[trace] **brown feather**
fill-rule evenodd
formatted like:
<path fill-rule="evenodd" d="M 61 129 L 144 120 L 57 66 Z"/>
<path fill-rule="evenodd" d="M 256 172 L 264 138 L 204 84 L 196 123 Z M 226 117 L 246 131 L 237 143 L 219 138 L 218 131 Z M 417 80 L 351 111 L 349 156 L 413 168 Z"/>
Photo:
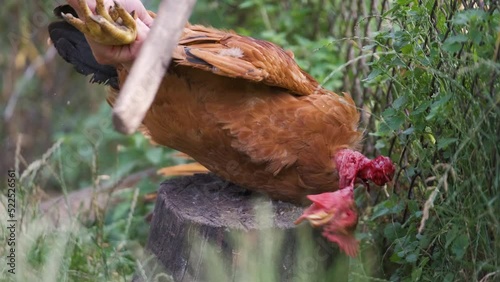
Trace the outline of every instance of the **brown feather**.
<path fill-rule="evenodd" d="M 174 62 L 180 65 L 188 66 L 210 71 L 219 75 L 235 78 L 243 78 L 251 81 L 260 82 L 285 89 L 299 95 L 310 95 L 322 90 L 321 86 L 308 74 L 299 68 L 290 54 L 273 43 L 239 35 L 232 32 L 223 31 L 198 25 L 187 25 L 177 48 L 174 53 Z M 242 56 L 237 56 L 238 51 Z"/>
<path fill-rule="evenodd" d="M 271 43 L 237 35 L 233 33 L 195 25 L 187 25 L 174 55 L 173 64 L 163 80 L 156 97 L 144 119 L 142 131 L 155 142 L 186 153 L 211 171 L 228 180 L 248 188 L 266 193 L 277 199 L 304 203 L 305 195 L 338 190 L 338 173 L 332 159 L 337 150 L 347 148 L 356 149 L 362 135 L 357 130 L 359 116 L 354 103 L 349 95 L 340 96 L 323 88 L 309 75 L 299 68 L 291 56 L 281 48 Z M 119 69 L 119 79 L 122 84 L 128 75 L 127 70 Z"/>

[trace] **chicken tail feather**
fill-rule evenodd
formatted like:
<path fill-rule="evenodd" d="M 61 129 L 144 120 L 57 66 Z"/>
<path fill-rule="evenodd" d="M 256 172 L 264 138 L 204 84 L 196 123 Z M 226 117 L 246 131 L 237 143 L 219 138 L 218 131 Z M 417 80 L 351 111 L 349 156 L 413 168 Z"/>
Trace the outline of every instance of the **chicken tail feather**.
<path fill-rule="evenodd" d="M 50 39 L 59 54 L 64 60 L 73 65 L 76 71 L 84 75 L 92 75 L 89 82 L 109 85 L 115 89 L 119 89 L 118 75 L 116 68 L 112 66 L 99 64 L 96 60 L 88 43 L 85 38 L 84 34 L 68 23 L 63 21 L 58 21 L 50 24 L 48 28 Z M 63 11 L 68 14 L 76 14 L 69 5 L 66 5 L 56 8 L 55 13 L 60 13 Z"/>

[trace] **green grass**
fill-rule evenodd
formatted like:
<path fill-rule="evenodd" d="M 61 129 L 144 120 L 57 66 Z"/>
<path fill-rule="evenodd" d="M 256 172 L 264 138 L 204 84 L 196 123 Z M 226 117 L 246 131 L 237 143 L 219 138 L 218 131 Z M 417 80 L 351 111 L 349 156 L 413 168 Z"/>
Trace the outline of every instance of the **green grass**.
<path fill-rule="evenodd" d="M 40 198 L 40 189 L 36 186 L 41 170 L 50 170 L 58 180 L 62 180 L 60 168 L 54 165 L 61 156 L 61 142 L 54 145 L 43 157 L 30 165 L 18 178 L 16 190 L 17 202 L 16 208 L 17 230 L 15 239 L 16 257 L 16 276 L 8 275 L 5 255 L 0 259 L 3 277 L 18 281 L 128 281 L 136 267 L 136 260 L 141 258 L 147 234 L 148 227 L 142 216 L 151 211 L 151 205 L 138 207 L 139 187 L 147 188 L 140 184 L 135 187 L 122 190 L 114 193 L 113 200 L 120 200 L 111 209 L 100 207 L 93 203 L 90 209 L 95 211 L 94 220 L 89 221 L 85 210 L 66 210 L 64 202 L 60 203 L 64 219 L 56 222 L 50 213 L 41 212 L 39 204 Z M 1 211 L 1 231 L 6 231 L 7 212 Z M 2 253 L 7 253 L 6 234 L 2 233 L 0 249 Z M 4 209 L 7 199 L 2 195 L 0 208 Z M 68 192 L 64 191 L 63 196 L 68 197 Z"/>

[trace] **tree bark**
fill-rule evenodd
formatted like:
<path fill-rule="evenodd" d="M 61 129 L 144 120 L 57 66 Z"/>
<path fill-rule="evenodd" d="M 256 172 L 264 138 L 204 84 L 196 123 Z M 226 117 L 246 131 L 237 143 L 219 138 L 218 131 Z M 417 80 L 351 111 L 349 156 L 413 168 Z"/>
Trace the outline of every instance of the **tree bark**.
<path fill-rule="evenodd" d="M 196 174 L 196 175 L 171 179 L 161 184 L 153 214 L 147 248 L 152 255 L 137 273 L 133 281 L 156 281 L 161 273 L 168 273 L 172 280 L 163 277 L 159 281 L 326 281 L 322 271 L 332 265 L 333 259 L 339 252 L 318 233 L 313 231 L 306 223 L 296 227 L 293 222 L 303 213 L 303 207 L 279 201 L 273 201 L 261 194 L 255 193 L 220 179 L 212 174 Z M 341 255 L 337 263 L 346 263 L 345 255 Z"/>

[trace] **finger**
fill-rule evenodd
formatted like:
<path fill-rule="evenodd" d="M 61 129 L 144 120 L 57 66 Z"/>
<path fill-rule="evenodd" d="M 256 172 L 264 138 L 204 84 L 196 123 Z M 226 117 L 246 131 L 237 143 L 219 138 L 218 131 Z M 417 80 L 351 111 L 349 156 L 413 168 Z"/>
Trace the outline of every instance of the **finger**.
<path fill-rule="evenodd" d="M 142 12 L 138 14 L 139 17 L 146 26 L 151 27 L 154 21 L 154 19 L 146 9 L 144 8 Z"/>
<path fill-rule="evenodd" d="M 82 6 L 80 2 L 80 0 L 66 0 L 69 5 L 73 8 L 74 8 L 80 18 L 85 15 L 85 11 L 82 10 Z M 92 14 L 96 11 L 97 6 L 96 0 L 86 0 L 82 1 L 85 2 Z M 98 8 L 102 9 L 103 8 L 107 10 L 114 5 L 112 0 L 101 0 L 99 5 L 102 6 Z M 140 0 L 131 0 L 133 1 L 129 1 L 134 5 L 136 5 L 135 1 L 140 3 Z M 119 2 L 123 2 L 128 0 L 118 0 Z M 84 9 L 86 9 L 85 6 Z"/>
<path fill-rule="evenodd" d="M 121 1 L 122 6 L 129 12 L 135 11 L 135 12 L 140 20 L 141 19 L 146 25 L 146 26 L 150 26 L 152 25 L 154 20 L 151 16 L 148 11 L 144 6 L 142 2 L 138 0 L 130 0 L 128 1 Z"/>
<path fill-rule="evenodd" d="M 140 18 L 136 20 L 136 24 L 137 32 L 136 42 L 143 42 L 146 38 L 150 30 L 150 27 L 144 22 L 140 19 Z"/>
<path fill-rule="evenodd" d="M 100 44 L 88 38 L 87 39 L 91 48 L 95 58 L 98 63 L 106 65 L 122 65 L 126 68 L 129 69 L 136 58 L 141 47 L 150 29 L 146 24 L 139 19 L 136 20 L 137 30 L 137 35 L 136 39 L 132 44 L 121 46 L 112 46 Z"/>

